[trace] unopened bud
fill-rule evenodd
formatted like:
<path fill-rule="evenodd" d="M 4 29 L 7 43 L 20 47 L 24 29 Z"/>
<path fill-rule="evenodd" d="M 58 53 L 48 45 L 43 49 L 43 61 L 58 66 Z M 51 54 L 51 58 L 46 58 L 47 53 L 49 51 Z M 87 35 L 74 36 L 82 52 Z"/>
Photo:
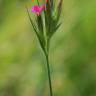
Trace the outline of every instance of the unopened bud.
<path fill-rule="evenodd" d="M 58 20 L 61 14 L 62 6 L 63 0 L 59 0 L 57 8 L 57 18 Z"/>

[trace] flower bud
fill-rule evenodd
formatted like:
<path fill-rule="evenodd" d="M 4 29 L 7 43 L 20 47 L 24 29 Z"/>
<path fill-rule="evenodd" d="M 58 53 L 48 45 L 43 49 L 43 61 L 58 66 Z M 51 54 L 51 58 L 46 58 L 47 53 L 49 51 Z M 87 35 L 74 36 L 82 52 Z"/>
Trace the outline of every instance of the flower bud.
<path fill-rule="evenodd" d="M 59 0 L 57 8 L 57 20 L 59 20 L 61 13 L 63 0 Z"/>

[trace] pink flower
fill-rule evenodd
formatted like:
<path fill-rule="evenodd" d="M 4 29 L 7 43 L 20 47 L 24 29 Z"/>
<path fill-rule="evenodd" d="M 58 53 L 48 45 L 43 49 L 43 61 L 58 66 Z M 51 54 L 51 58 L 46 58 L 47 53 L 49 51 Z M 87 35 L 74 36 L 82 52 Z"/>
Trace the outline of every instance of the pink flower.
<path fill-rule="evenodd" d="M 34 13 L 37 13 L 35 14 L 40 15 L 42 11 L 46 10 L 45 9 L 45 5 L 40 6 L 36 5 L 34 6 L 33 6 L 31 11 Z"/>

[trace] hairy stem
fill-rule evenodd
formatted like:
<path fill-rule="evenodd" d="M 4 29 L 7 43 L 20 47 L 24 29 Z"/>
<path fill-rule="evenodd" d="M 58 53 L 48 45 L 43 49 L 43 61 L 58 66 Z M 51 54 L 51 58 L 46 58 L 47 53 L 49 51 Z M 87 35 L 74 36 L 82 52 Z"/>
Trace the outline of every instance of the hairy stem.
<path fill-rule="evenodd" d="M 52 83 L 51 79 L 51 75 L 49 63 L 49 57 L 48 46 L 47 47 L 47 52 L 45 54 L 46 58 L 47 70 L 48 77 L 49 85 L 50 92 L 50 96 L 53 96 Z"/>

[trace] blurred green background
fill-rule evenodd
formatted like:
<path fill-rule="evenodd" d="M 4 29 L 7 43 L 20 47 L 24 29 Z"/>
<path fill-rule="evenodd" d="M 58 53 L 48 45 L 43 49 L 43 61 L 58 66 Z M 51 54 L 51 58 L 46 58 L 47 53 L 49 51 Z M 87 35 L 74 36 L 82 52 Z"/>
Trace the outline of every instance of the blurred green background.
<path fill-rule="evenodd" d="M 63 0 L 63 9 L 61 18 L 62 24 L 62 25 L 53 37 L 51 42 L 50 53 L 50 65 L 52 72 L 52 82 L 53 86 L 54 96 L 96 96 L 96 0 Z M 27 5 L 30 9 L 33 4 L 34 3 L 30 0 L 0 0 L 0 96 L 49 96 L 48 81 L 47 75 L 46 72 L 45 58 L 43 53 L 40 47 L 37 39 L 36 36 L 32 30 L 32 28 L 26 12 L 25 5 Z M 34 13 L 33 16 L 34 18 Z"/>

